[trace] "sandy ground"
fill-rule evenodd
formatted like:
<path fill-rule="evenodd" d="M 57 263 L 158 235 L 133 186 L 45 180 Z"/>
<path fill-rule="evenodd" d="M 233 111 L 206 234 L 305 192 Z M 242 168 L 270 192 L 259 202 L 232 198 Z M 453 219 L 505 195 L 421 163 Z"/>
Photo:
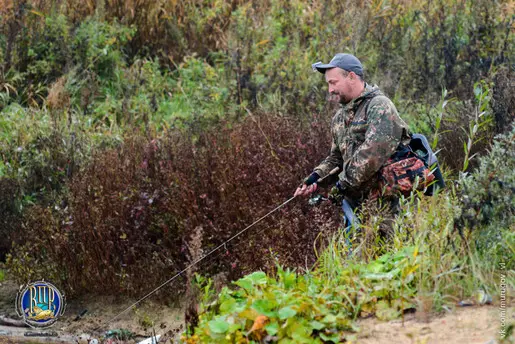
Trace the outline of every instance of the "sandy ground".
<path fill-rule="evenodd" d="M 8 326 L 0 326 L 0 343 L 88 343 L 80 340 L 80 335 L 86 333 L 98 338 L 109 329 L 128 329 L 137 336 L 125 343 L 136 343 L 152 335 L 152 325 L 156 333 L 162 336 L 160 343 L 174 343 L 184 328 L 184 319 L 182 307 L 169 307 L 152 300 L 147 300 L 135 309 L 128 312 L 110 324 L 106 324 L 107 321 L 130 305 L 134 300 L 122 300 L 112 297 L 101 297 L 95 296 L 69 302 L 64 316 L 52 327 L 43 331 L 48 332 L 57 332 L 59 337 L 26 337 L 25 332 L 36 331 L 28 328 Z M 491 344 L 498 343 L 500 324 L 499 305 L 485 305 L 487 306 L 459 307 L 443 314 L 418 313 L 406 315 L 404 320 L 382 322 L 374 318 L 360 319 L 358 323 L 360 330 L 356 335 L 357 343 L 366 344 L 398 343 L 403 344 L 462 344 Z M 6 282 L 0 285 L 0 315 L 16 319 L 14 304 L 17 287 L 13 282 Z M 506 314 L 506 324 L 515 323 L 515 306 L 509 303 Z M 73 319 L 85 309 L 89 311 L 78 322 Z M 100 329 L 94 332 L 100 325 Z"/>
<path fill-rule="evenodd" d="M 499 339 L 499 332 L 501 325 L 499 306 L 493 305 L 465 307 L 457 307 L 449 313 L 438 315 L 433 314 L 422 316 L 415 314 L 406 315 L 405 319 L 387 322 L 381 322 L 374 318 L 359 320 L 360 331 L 358 335 L 358 344 L 388 344 L 393 343 L 402 344 L 495 344 Z M 509 305 L 506 310 L 506 324 L 515 323 L 515 305 Z"/>
<path fill-rule="evenodd" d="M 114 321 L 106 323 L 111 319 L 132 304 L 135 300 L 122 300 L 116 297 L 94 296 L 90 296 L 67 302 L 65 314 L 52 327 L 42 330 L 36 330 L 25 327 L 4 326 L 0 324 L 0 344 L 7 343 L 37 343 L 42 342 L 87 343 L 87 341 L 80 341 L 81 335 L 88 334 L 95 338 L 100 338 L 107 330 L 122 329 L 127 329 L 135 335 L 134 339 L 124 342 L 128 343 L 136 343 L 151 336 L 153 331 L 162 338 L 159 342 L 175 342 L 184 328 L 183 325 L 184 321 L 183 308 L 179 305 L 175 307 L 165 306 L 161 303 L 149 299 L 122 315 Z M 0 316 L 18 320 L 15 309 L 15 300 L 18 286 L 11 282 L 5 282 L 0 285 Z M 28 332 L 57 332 L 58 337 L 29 337 L 24 334 Z M 79 321 L 73 320 L 85 310 L 88 311 Z"/>

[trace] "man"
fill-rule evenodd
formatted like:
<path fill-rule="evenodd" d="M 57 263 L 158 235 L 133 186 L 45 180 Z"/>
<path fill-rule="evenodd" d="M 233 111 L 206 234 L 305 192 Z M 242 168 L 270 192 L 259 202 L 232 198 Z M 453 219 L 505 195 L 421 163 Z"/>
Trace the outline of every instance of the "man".
<path fill-rule="evenodd" d="M 354 55 L 338 53 L 328 64 L 317 63 L 313 65 L 316 70 L 325 75 L 331 97 L 336 97 L 341 107 L 333 117 L 331 125 L 332 140 L 330 153 L 296 191 L 295 196 L 307 196 L 319 189 L 317 180 L 325 177 L 336 167 L 340 168 L 338 177 L 337 186 L 340 192 L 354 209 L 373 193 L 379 194 L 378 172 L 382 166 L 388 159 L 398 149 L 400 144 L 407 145 L 410 140 L 407 124 L 400 118 L 392 101 L 383 94 L 377 86 L 368 85 L 364 80 L 363 68 L 361 63 Z M 334 178 L 329 177 L 324 179 L 321 186 L 334 182 Z"/>

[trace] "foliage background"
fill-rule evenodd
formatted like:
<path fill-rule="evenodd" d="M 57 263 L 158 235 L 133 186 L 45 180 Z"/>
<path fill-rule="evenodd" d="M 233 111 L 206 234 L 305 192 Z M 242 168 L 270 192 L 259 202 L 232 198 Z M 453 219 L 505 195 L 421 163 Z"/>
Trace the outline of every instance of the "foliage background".
<path fill-rule="evenodd" d="M 359 57 L 365 66 L 367 82 L 376 83 L 392 98 L 413 131 L 424 133 L 440 149 L 439 156 L 448 177 L 453 206 L 465 211 L 448 222 L 459 231 L 487 237 L 496 227 L 504 233 L 513 226 L 508 218 L 487 224 L 481 208 L 502 198 L 507 208 L 487 210 L 496 214 L 513 212 L 513 186 L 509 180 L 502 192 L 485 184 L 486 195 L 472 193 L 460 171 L 479 171 L 481 180 L 491 178 L 476 158 L 489 150 L 496 134 L 508 131 L 514 116 L 514 4 L 509 1 L 435 1 L 431 0 L 317 1 L 104 1 L 0 0 L 0 252 L 13 276 L 21 281 L 44 277 L 52 279 L 73 296 L 87 291 L 138 294 L 161 281 L 289 197 L 299 182 L 329 149 L 328 125 L 335 106 L 327 103 L 323 78 L 309 69 L 312 62 L 329 60 L 336 52 L 349 52 Z M 214 275 L 228 272 L 230 281 L 257 269 L 274 272 L 276 263 L 299 268 L 313 265 L 318 260 L 312 246 L 324 246 L 340 223 L 336 210 L 327 205 L 313 209 L 299 201 L 279 213 L 241 243 L 229 247 L 221 256 L 200 268 L 202 273 Z M 370 248 L 367 259 L 375 259 L 385 250 Z M 480 253 L 488 256 L 507 249 L 500 247 Z M 506 168 L 504 174 L 513 177 L 513 169 Z M 458 201 L 463 193 L 470 200 Z"/>

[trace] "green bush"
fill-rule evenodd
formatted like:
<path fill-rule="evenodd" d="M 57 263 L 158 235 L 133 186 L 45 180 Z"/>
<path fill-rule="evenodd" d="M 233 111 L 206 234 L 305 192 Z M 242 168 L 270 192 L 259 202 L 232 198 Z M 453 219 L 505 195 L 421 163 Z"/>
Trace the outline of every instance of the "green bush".
<path fill-rule="evenodd" d="M 407 247 L 394 254 L 388 254 L 368 263 L 350 263 L 346 268 L 334 273 L 332 280 L 315 272 L 302 275 L 278 267 L 275 278 L 269 277 L 261 271 L 250 274 L 233 283 L 233 288 L 224 287 L 213 302 L 209 302 L 213 295 L 208 284 L 204 289 L 205 301 L 195 333 L 186 340 L 189 343 L 241 343 L 251 340 L 259 342 L 266 338 L 275 342 L 294 343 L 318 343 L 331 342 L 336 343 L 346 340 L 354 340 L 352 333 L 359 328 L 351 321 L 357 317 L 374 314 L 379 318 L 385 320 L 396 318 L 406 310 L 415 307 L 411 300 L 415 292 L 414 283 L 417 268 L 421 258 L 412 247 Z"/>
<path fill-rule="evenodd" d="M 92 17 L 83 22 L 74 33 L 71 47 L 73 54 L 73 61 L 78 66 L 81 71 L 90 71 L 96 74 L 100 79 L 109 80 L 113 78 L 117 69 L 124 67 L 127 65 L 123 51 L 125 44 L 131 40 L 135 32 L 135 28 L 130 28 L 117 24 L 116 22 L 110 23 L 98 21 L 96 18 Z"/>
<path fill-rule="evenodd" d="M 47 86 L 63 74 L 63 69 L 69 62 L 73 48 L 70 45 L 70 32 L 71 28 L 66 17 L 61 14 L 45 17 L 44 26 L 31 37 L 31 43 L 28 49 L 27 73 L 26 78 L 35 82 Z"/>
<path fill-rule="evenodd" d="M 515 269 L 515 261 L 507 258 L 515 256 L 515 243 L 513 233 L 515 225 L 515 126 L 512 125 L 511 131 L 497 136 L 489 153 L 479 159 L 479 166 L 475 171 L 460 178 L 461 196 L 463 204 L 463 213 L 460 219 L 461 231 L 467 230 L 472 231 L 473 237 L 480 252 L 484 255 L 483 259 L 494 264 L 500 260 L 504 260 L 508 269 Z"/>
<path fill-rule="evenodd" d="M 127 67 L 136 59 L 159 59 L 161 65 L 176 70 L 186 57 L 193 56 L 219 70 L 222 61 L 224 77 L 217 86 L 228 91 L 212 93 L 224 96 L 229 93 L 236 104 L 255 108 L 261 105 L 265 111 L 304 113 L 320 107 L 324 94 L 320 90 L 323 84 L 319 75 L 310 73 L 309 65 L 317 60 L 327 60 L 338 51 L 353 53 L 364 61 L 367 81 L 380 84 L 388 95 L 437 103 L 441 88 L 445 88 L 459 99 L 470 99 L 472 85 L 508 64 L 513 54 L 513 32 L 510 28 L 510 9 L 502 3 L 492 4 L 488 1 L 439 1 L 431 6 L 426 3 L 397 1 L 348 6 L 326 1 L 305 2 L 276 0 L 263 4 L 252 1 L 230 4 L 223 1 L 208 5 L 201 2 L 168 4 L 144 1 L 129 5 L 129 11 L 119 3 L 95 3 L 91 9 L 76 0 L 67 0 L 67 5 L 52 8 L 46 4 L 26 1 L 28 6 L 8 7 L 0 22 L 6 33 L 0 36 L 1 55 L 13 55 L 4 72 L 11 67 L 24 73 L 30 68 L 37 80 L 26 77 L 19 93 L 25 94 L 25 98 L 44 97 L 48 84 L 76 66 L 82 74 L 86 69 L 108 80 L 119 75 L 118 68 Z M 79 80 L 88 80 L 88 76 L 80 74 Z M 15 19 L 16 10 L 20 10 L 21 18 Z M 219 98 L 215 95 L 212 99 L 217 106 Z"/>

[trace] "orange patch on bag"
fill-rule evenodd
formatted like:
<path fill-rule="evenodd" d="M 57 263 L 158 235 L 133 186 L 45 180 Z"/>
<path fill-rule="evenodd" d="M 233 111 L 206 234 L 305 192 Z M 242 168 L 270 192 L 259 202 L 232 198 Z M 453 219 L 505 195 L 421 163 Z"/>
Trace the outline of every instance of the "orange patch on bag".
<path fill-rule="evenodd" d="M 382 186 L 386 195 L 402 194 L 407 196 L 414 190 L 417 178 L 418 176 L 418 183 L 415 188 L 418 190 L 424 190 L 435 178 L 423 161 L 412 153 L 409 153 L 407 157 L 400 160 L 395 160 L 390 158 L 380 171 L 380 177 Z"/>

